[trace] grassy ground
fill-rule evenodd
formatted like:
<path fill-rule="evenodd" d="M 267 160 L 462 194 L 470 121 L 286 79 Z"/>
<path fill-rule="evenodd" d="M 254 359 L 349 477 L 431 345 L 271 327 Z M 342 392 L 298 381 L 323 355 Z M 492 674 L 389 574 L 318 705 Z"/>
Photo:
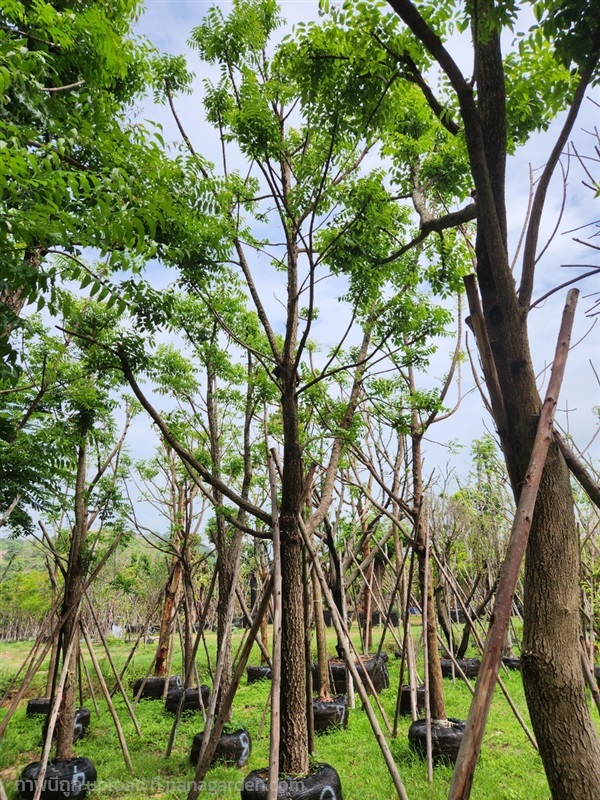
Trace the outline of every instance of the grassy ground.
<path fill-rule="evenodd" d="M 75 745 L 76 754 L 93 758 L 101 785 L 91 796 L 91 800 L 108 798 L 181 800 L 187 796 L 187 782 L 193 780 L 194 770 L 189 763 L 189 752 L 193 735 L 203 729 L 200 713 L 188 712 L 181 721 L 173 753 L 167 760 L 164 756 L 173 718 L 159 701 L 140 701 L 136 711 L 142 731 L 141 738 L 136 734 L 122 698 L 116 697 L 116 706 L 124 728 L 135 773 L 132 778 L 124 764 L 112 719 L 104 702 L 100 702 L 100 717 L 93 712 L 88 735 Z M 548 800 L 549 793 L 541 763 L 501 693 L 497 690 L 487 727 L 483 748 L 476 774 L 473 795 L 479 800 Z M 345 800 L 385 800 L 396 797 L 392 783 L 365 713 L 358 707 L 350 715 L 348 729 L 317 738 L 315 758 L 333 765 L 341 775 Z M 16 797 L 14 782 L 25 765 L 40 758 L 41 717 L 26 717 L 24 700 L 10 723 L 0 749 L 0 775 L 11 800 Z M 392 749 L 410 800 L 434 800 L 446 797 L 451 774 L 449 767 L 436 767 L 433 786 L 427 784 L 426 767 L 409 749 L 406 735 L 411 719 L 403 718 L 397 740 L 392 740 Z M 253 744 L 252 754 L 244 773 L 268 765 L 268 722 L 261 736 L 257 735 L 269 691 L 269 682 L 247 686 L 244 682 L 237 693 L 233 714 L 235 722 L 243 722 L 250 732 Z M 233 768 L 215 767 L 209 772 L 205 796 L 226 800 L 238 799 L 243 773 Z M 4 692 L 8 680 L 27 653 L 31 643 L 0 644 L 0 695 Z M 445 680 L 448 716 L 466 718 L 471 696 L 463 684 Z M 129 669 L 126 684 L 129 688 L 134 678 L 143 676 L 154 654 L 154 646 L 140 647 Z M 389 667 L 391 688 L 381 694 L 383 704 L 392 721 L 399 674 L 399 662 L 390 654 Z M 527 720 L 520 673 L 509 673 L 504 679 L 511 694 Z M 123 664 L 131 645 L 113 640 L 111 650 L 118 667 Z M 46 673 L 42 669 L 27 693 L 28 697 L 43 695 Z M 205 654 L 199 660 L 201 681 L 210 683 Z M 213 664 L 216 646 L 215 634 L 207 634 L 207 641 Z M 109 664 L 97 647 L 104 674 L 109 675 Z M 256 647 L 250 663 L 259 664 L 259 653 Z M 234 633 L 234 650 L 241 638 L 241 631 Z M 176 656 L 172 672 L 181 672 Z M 94 709 L 90 699 L 85 704 Z"/>

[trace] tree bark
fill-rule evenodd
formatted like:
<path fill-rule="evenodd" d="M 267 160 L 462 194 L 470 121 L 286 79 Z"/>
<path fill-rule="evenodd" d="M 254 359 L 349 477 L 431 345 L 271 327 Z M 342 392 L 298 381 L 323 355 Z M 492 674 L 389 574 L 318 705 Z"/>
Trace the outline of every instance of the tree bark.
<path fill-rule="evenodd" d="M 82 413 L 80 424 L 80 437 L 74 502 L 75 518 L 72 535 L 64 590 L 63 615 L 70 609 L 77 609 L 64 622 L 61 632 L 63 659 L 69 658 L 62 699 L 60 717 L 57 726 L 57 746 L 56 757 L 60 760 L 68 760 L 72 758 L 72 752 L 76 706 L 76 668 L 79 652 L 79 628 L 80 610 L 83 598 L 85 566 L 84 555 L 84 546 L 87 533 L 87 519 L 88 513 L 85 486 L 87 451 L 87 437 L 90 423 Z M 69 647 L 72 639 L 76 639 L 75 647 Z"/>
<path fill-rule="evenodd" d="M 319 699 L 323 701 L 331 699 L 331 690 L 329 674 L 329 664 L 326 631 L 323 609 L 323 598 L 320 584 L 315 570 L 312 570 L 313 599 L 317 648 L 319 683 L 318 687 L 319 693 Z"/>
<path fill-rule="evenodd" d="M 284 435 L 284 456 L 280 513 L 281 558 L 282 572 L 282 599 L 281 680 L 285 690 L 281 694 L 281 711 L 280 774 L 302 774 L 308 772 L 308 732 L 306 714 L 306 678 L 304 664 L 304 636 L 305 626 L 302 581 L 302 539 L 299 527 L 299 519 L 303 505 L 303 474 L 296 390 L 296 373 L 292 362 L 285 367 L 282 373 L 282 404 Z"/>

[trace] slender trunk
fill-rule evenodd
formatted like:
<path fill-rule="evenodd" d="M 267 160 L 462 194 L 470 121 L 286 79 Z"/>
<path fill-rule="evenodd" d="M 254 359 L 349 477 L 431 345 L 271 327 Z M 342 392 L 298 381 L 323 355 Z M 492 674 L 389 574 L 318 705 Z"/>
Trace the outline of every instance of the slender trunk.
<path fill-rule="evenodd" d="M 302 576 L 302 540 L 299 528 L 299 517 L 302 510 L 303 478 L 302 459 L 300 446 L 295 371 L 290 363 L 282 378 L 282 398 L 284 433 L 284 456 L 280 513 L 281 558 L 282 570 L 282 629 L 281 652 L 282 666 L 281 675 L 283 690 L 280 701 L 281 713 L 280 774 L 301 774 L 308 772 L 308 734 L 306 714 L 306 678 L 304 664 L 304 643 L 305 627 Z"/>
<path fill-rule="evenodd" d="M 372 600 L 370 587 L 373 577 L 373 564 L 371 560 L 364 575 L 363 606 L 363 646 L 365 654 L 369 652 L 372 647 Z M 367 558 L 371 552 L 370 541 L 366 539 L 363 549 L 363 560 Z"/>
<path fill-rule="evenodd" d="M 87 531 L 87 518 L 88 514 L 85 484 L 87 449 L 88 420 L 82 418 L 75 491 L 75 516 L 65 583 L 64 598 L 62 614 L 73 608 L 78 609 L 68 617 L 62 628 L 61 634 L 63 659 L 70 653 L 61 706 L 60 718 L 57 727 L 57 759 L 68 760 L 72 758 L 72 752 L 76 706 L 76 668 L 79 652 L 79 631 L 80 609 L 82 604 L 85 568 L 84 548 Z M 68 647 L 73 639 L 78 640 L 73 648 Z"/>
<path fill-rule="evenodd" d="M 180 585 L 182 570 L 181 560 L 177 554 L 173 554 L 171 561 L 171 567 L 170 578 L 165 589 L 165 595 L 155 663 L 154 673 L 155 677 L 164 677 L 166 673 L 176 601 Z"/>
<path fill-rule="evenodd" d="M 429 689 L 431 716 L 432 720 L 442 720 L 446 719 L 443 679 L 438 651 L 436 611 L 434 601 L 431 569 L 426 570 L 427 515 L 422 506 L 423 502 L 421 435 L 417 429 L 416 413 L 413 418 L 412 444 L 413 496 L 413 504 L 416 516 L 415 545 L 418 561 L 418 572 L 422 603 L 427 596 L 427 609 L 426 630 L 423 635 L 427 636 Z"/>
<path fill-rule="evenodd" d="M 313 597 L 318 664 L 319 683 L 318 687 L 320 700 L 327 700 L 331 699 L 331 689 L 329 675 L 329 660 L 327 643 L 325 622 L 323 612 L 323 601 L 321 587 L 315 570 L 313 568 L 312 575 Z"/>

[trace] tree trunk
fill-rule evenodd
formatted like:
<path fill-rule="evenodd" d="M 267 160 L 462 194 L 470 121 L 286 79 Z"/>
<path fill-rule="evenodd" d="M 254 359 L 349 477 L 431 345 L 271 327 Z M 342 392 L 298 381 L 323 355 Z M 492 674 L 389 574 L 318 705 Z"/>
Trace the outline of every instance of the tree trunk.
<path fill-rule="evenodd" d="M 88 514 L 85 489 L 88 423 L 86 419 L 82 417 L 75 492 L 75 516 L 65 583 L 63 608 L 62 613 L 73 611 L 65 622 L 61 632 L 63 660 L 67 655 L 71 641 L 79 638 L 80 609 L 82 604 L 85 568 L 84 557 L 84 546 L 87 533 L 87 518 Z M 76 706 L 76 668 L 79 652 L 78 641 L 71 651 L 56 732 L 57 738 L 56 758 L 60 760 L 71 760 L 72 752 Z"/>
<path fill-rule="evenodd" d="M 319 694 L 319 699 L 323 701 L 331 699 L 331 689 L 329 675 L 329 660 L 327 644 L 326 631 L 323 609 L 323 598 L 320 583 L 314 568 L 312 572 L 313 598 L 317 647 L 318 666 L 319 682 L 318 686 Z"/>
<path fill-rule="evenodd" d="M 422 435 L 419 424 L 418 414 L 415 409 L 412 416 L 411 443 L 413 490 L 413 508 L 415 516 L 415 548 L 418 560 L 418 573 L 422 605 L 427 595 L 427 607 L 426 630 L 423 634 L 427 637 L 428 659 L 428 675 L 431 718 L 435 720 L 446 720 L 446 713 L 442 672 L 438 649 L 436 611 L 434 599 L 432 573 L 431 567 L 426 573 L 427 515 L 423 505 L 422 460 Z M 414 390 L 413 368 L 409 368 L 410 389 Z"/>
<path fill-rule="evenodd" d="M 182 569 L 180 558 L 177 554 L 173 554 L 171 561 L 171 571 L 170 578 L 165 589 L 165 594 L 157 650 L 154 673 L 155 677 L 162 677 L 166 675 L 166 671 L 169 652 L 176 600 L 180 584 Z"/>
<path fill-rule="evenodd" d="M 306 679 L 304 661 L 304 643 L 305 627 L 302 576 L 302 540 L 299 528 L 299 519 L 303 505 L 303 471 L 299 432 L 295 370 L 290 363 L 282 375 L 282 403 L 284 434 L 284 455 L 280 519 L 282 582 L 282 603 L 281 678 L 284 689 L 280 698 L 281 721 L 281 734 L 279 768 L 281 774 L 302 774 L 308 772 L 308 733 L 306 713 Z"/>
<path fill-rule="evenodd" d="M 237 531 L 230 546 L 220 546 L 217 557 L 218 586 L 219 592 L 217 607 L 217 647 L 219 653 L 224 652 L 223 668 L 219 690 L 219 699 L 216 709 L 219 714 L 220 704 L 228 692 L 232 677 L 231 644 L 231 627 L 228 623 L 227 608 L 230 594 L 235 591 L 234 582 L 237 561 L 241 544 L 241 537 Z M 220 533 L 220 542 L 226 542 L 225 520 L 220 516 L 216 523 L 224 528 Z"/>
<path fill-rule="evenodd" d="M 524 632 L 521 661 L 523 680 L 530 716 L 554 800 L 597 800 L 600 784 L 600 744 L 587 704 L 579 651 L 579 548 L 568 469 L 555 442 L 551 444 L 540 486 L 526 554 Z M 496 220 L 505 243 L 504 249 L 495 247 L 484 220 L 479 220 L 476 245 L 477 269 L 484 313 L 505 412 L 504 420 L 497 420 L 501 430 L 506 462 L 514 495 L 517 501 L 532 449 L 541 405 L 527 337 L 528 298 L 517 297 L 508 261 L 506 242 L 505 180 L 504 169 L 506 147 L 504 78 L 499 38 L 492 35 L 487 42 L 478 43 L 477 71 L 478 103 L 486 167 L 494 201 Z M 484 191 L 482 176 L 474 170 L 478 198 Z M 482 7 L 483 16 L 491 10 L 486 2 Z"/>

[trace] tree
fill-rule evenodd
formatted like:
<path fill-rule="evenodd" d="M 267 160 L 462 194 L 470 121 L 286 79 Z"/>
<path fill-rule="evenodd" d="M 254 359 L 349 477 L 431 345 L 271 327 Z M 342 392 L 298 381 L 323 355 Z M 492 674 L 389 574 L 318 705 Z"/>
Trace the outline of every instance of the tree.
<path fill-rule="evenodd" d="M 218 178 L 195 151 L 175 110 L 174 91 L 184 88 L 182 65 L 166 58 L 162 63 L 163 99 L 171 104 L 184 138 L 205 179 L 205 189 L 213 191 L 217 220 L 230 239 L 226 252 L 206 249 L 202 261 L 180 263 L 181 280 L 211 308 L 221 330 L 260 363 L 277 389 L 282 461 L 279 519 L 283 581 L 282 672 L 280 772 L 300 774 L 308 770 L 305 696 L 304 645 L 300 520 L 317 474 L 320 500 L 304 523 L 310 536 L 318 530 L 329 508 L 342 453 L 356 434 L 357 410 L 364 401 L 361 385 L 368 370 L 380 360 L 384 342 L 393 350 L 406 350 L 407 363 L 439 329 L 440 321 L 422 292 L 414 258 L 392 258 L 397 243 L 408 236 L 410 213 L 390 188 L 384 170 L 367 170 L 367 156 L 381 147 L 392 146 L 397 106 L 382 88 L 380 76 L 367 76 L 369 101 L 357 108 L 355 98 L 365 86 L 363 64 L 348 66 L 322 58 L 316 68 L 309 55 L 323 49 L 316 29 L 276 47 L 273 56 L 267 54 L 280 18 L 272 0 L 237 2 L 229 18 L 213 7 L 191 37 L 204 60 L 219 67 L 221 79 L 206 88 L 206 115 L 220 137 L 224 158 Z M 260 341 L 239 327 L 228 327 L 214 307 L 213 271 L 228 263 L 240 276 L 261 328 Z M 318 327 L 320 297 L 327 278 L 335 296 L 345 301 L 346 331 L 315 364 L 312 338 Z M 199 477 L 231 503 L 271 525 L 270 516 L 236 491 L 181 446 L 178 451 Z M 326 396 L 327 440 L 314 463 L 301 421 L 302 407 L 315 407 Z M 136 382 L 125 342 L 119 351 L 120 361 L 139 399 L 176 449 L 176 438 L 151 405 Z M 440 157 L 449 138 L 436 120 L 422 149 Z M 282 297 L 283 315 L 267 312 L 264 296 L 264 276 Z M 432 281 L 440 270 L 449 270 L 437 241 L 430 247 Z M 241 153 L 246 165 L 238 171 L 231 168 L 229 150 Z M 416 94 L 413 112 L 423 121 L 424 102 Z M 345 393 L 336 395 L 335 376 L 344 376 Z M 398 182 L 409 180 L 407 167 Z"/>
<path fill-rule="evenodd" d="M 420 43 L 440 67 L 450 87 L 445 112 L 424 79 L 422 70 L 409 68 L 408 80 L 421 86 L 434 112 L 450 120 L 450 109 L 456 109 L 462 123 L 454 131 L 466 144 L 476 195 L 477 213 L 476 270 L 485 321 L 498 382 L 488 372 L 486 379 L 514 495 L 518 499 L 530 455 L 541 405 L 529 348 L 527 322 L 533 291 L 541 216 L 550 181 L 571 132 L 587 88 L 598 78 L 599 26 L 596 4 L 547 2 L 533 4 L 537 22 L 520 40 L 518 50 L 503 58 L 501 42 L 502 31 L 514 29 L 519 4 L 502 5 L 487 1 L 459 12 L 450 7 L 461 30 L 471 30 L 475 69 L 472 81 L 464 77 L 443 43 L 445 10 L 406 0 L 390 0 L 390 5 L 407 26 L 405 49 L 398 54 L 402 65 L 413 58 L 415 43 Z M 567 466 L 557 444 L 553 444 L 546 463 L 529 540 L 525 572 L 525 609 L 523 655 L 523 677 L 529 709 L 553 797 L 592 800 L 600 783 L 600 743 L 590 718 L 580 666 L 578 598 L 579 552 Z M 536 188 L 526 232 L 518 290 L 510 266 L 507 242 L 507 208 L 505 196 L 506 154 L 542 127 L 564 106 L 569 112 Z M 368 23 L 372 42 L 378 32 Z"/>

